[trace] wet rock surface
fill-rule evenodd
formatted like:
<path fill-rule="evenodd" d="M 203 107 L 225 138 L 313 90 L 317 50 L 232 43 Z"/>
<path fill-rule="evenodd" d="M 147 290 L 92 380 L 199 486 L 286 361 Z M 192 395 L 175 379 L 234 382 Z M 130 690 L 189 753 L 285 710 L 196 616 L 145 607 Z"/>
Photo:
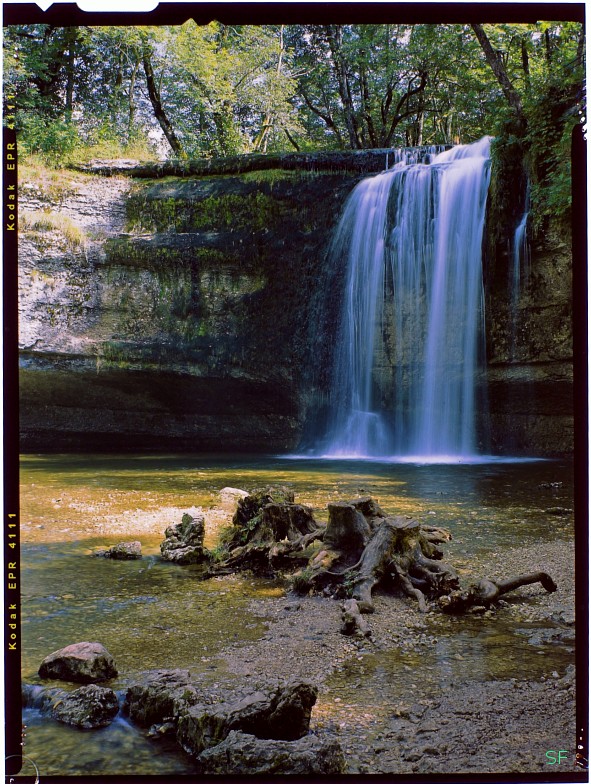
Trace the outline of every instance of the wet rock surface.
<path fill-rule="evenodd" d="M 29 707 L 36 708 L 53 719 L 62 723 L 82 729 L 95 729 L 109 725 L 120 710 L 117 695 L 112 689 L 92 684 L 80 687 L 72 691 L 56 688 L 47 689 L 36 685 L 28 684 L 22 684 L 22 697 L 23 707 Z"/>
<path fill-rule="evenodd" d="M 278 687 L 264 686 L 257 690 L 211 706 L 197 705 L 191 707 L 179 717 L 177 733 L 177 738 L 184 749 L 191 754 L 198 755 L 204 750 L 219 743 L 226 738 L 231 730 L 238 730 L 257 737 L 267 739 L 278 739 L 290 741 L 303 737 L 308 731 L 312 708 L 317 698 L 317 688 L 307 682 L 289 682 Z"/>
<path fill-rule="evenodd" d="M 53 703 L 51 714 L 54 719 L 63 723 L 85 729 L 94 729 L 109 725 L 119 711 L 119 706 L 117 696 L 113 690 L 92 684 L 80 688 L 70 693 L 66 693 Z"/>
<path fill-rule="evenodd" d="M 248 772 L 339 772 L 343 766 L 342 755 L 335 739 L 320 739 L 315 736 L 308 737 L 312 710 L 319 690 L 312 684 L 301 679 L 251 683 L 243 680 L 241 684 L 212 684 L 200 675 L 194 676 L 187 670 L 160 671 L 147 672 L 143 682 L 132 685 L 126 695 L 123 710 L 133 722 L 143 727 L 149 727 L 148 736 L 173 735 L 184 750 L 196 759 L 196 769 L 201 772 L 239 772 L 241 765 L 249 765 Z"/>
<path fill-rule="evenodd" d="M 189 705 L 199 701 L 203 702 L 208 699 L 206 692 L 200 687 L 197 679 L 187 670 L 158 670 L 145 673 L 145 679 L 140 683 L 134 684 L 128 689 L 123 706 L 123 712 L 129 716 L 130 720 L 142 727 L 147 727 L 171 721 Z"/>
<path fill-rule="evenodd" d="M 104 681 L 116 677 L 118 673 L 111 655 L 103 645 L 97 642 L 80 642 L 65 647 L 47 656 L 43 661 L 39 669 L 39 677 L 46 679 L 56 679 L 73 682 L 90 683 Z"/>

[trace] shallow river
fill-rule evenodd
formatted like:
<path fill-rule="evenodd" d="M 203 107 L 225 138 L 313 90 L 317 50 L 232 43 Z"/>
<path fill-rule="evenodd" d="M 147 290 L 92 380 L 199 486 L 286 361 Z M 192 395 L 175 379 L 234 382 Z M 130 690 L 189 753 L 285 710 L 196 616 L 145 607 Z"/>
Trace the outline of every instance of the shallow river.
<path fill-rule="evenodd" d="M 327 502 L 370 493 L 388 513 L 411 514 L 422 520 L 451 528 L 454 539 L 446 548 L 446 561 L 469 572 L 480 559 L 489 560 L 499 549 L 572 537 L 573 471 L 570 461 L 549 461 L 471 465 L 422 465 L 364 462 L 186 456 L 23 456 L 21 466 L 21 493 L 23 600 L 23 681 L 39 684 L 37 670 L 42 659 L 52 651 L 78 640 L 101 641 L 113 655 L 121 675 L 112 685 L 119 693 L 145 669 L 179 667 L 223 677 L 223 663 L 216 658 L 229 643 L 241 644 L 261 638 L 267 629 L 262 618 L 248 611 L 252 599 L 283 595 L 281 585 L 235 576 L 199 582 L 193 567 L 180 567 L 160 562 L 158 555 L 165 528 L 194 506 L 214 510 L 213 519 L 224 522 L 222 513 L 214 517 L 222 487 L 250 489 L 268 484 L 287 484 L 295 491 L 296 501 L 313 506 L 319 520 L 326 519 Z M 191 772 L 191 761 L 176 749 L 147 739 L 122 718 L 103 730 L 83 733 L 42 718 L 34 709 L 23 712 L 27 726 L 26 753 L 44 775 L 178 774 Z M 481 679 L 513 677 L 527 656 L 531 678 L 541 677 L 531 642 L 512 619 L 483 633 L 466 618 L 459 629 L 448 622 L 437 630 L 438 642 L 423 663 L 438 681 L 445 680 L 454 657 L 467 658 Z M 355 658 L 330 677 L 335 694 L 362 668 L 365 685 L 379 696 L 385 688 L 396 690 L 397 672 L 413 665 L 413 655 L 380 652 Z M 144 557 L 141 561 L 109 561 L 92 557 L 93 550 L 131 539 L 141 540 Z M 562 671 L 573 658 L 570 648 L 555 645 L 543 667 Z M 206 546 L 215 547 L 218 524 L 206 533 Z M 347 692 L 348 703 L 356 696 Z"/>

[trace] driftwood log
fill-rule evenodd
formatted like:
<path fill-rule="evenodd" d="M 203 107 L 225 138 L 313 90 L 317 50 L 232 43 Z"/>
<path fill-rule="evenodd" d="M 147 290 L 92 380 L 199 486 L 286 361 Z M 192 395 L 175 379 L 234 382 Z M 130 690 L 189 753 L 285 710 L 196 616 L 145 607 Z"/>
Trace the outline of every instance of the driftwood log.
<path fill-rule="evenodd" d="M 419 610 L 426 613 L 429 603 L 447 613 L 464 613 L 475 607 L 492 605 L 500 596 L 521 586 L 539 582 L 549 592 L 556 590 L 554 580 L 543 571 L 504 580 L 483 579 L 464 589 L 453 567 L 445 563 L 440 546 L 452 538 L 448 529 L 422 524 L 408 516 L 388 516 L 373 499 L 367 496 L 328 504 L 328 522 L 325 527 L 315 520 L 310 508 L 295 503 L 293 493 L 284 487 L 258 489 L 240 500 L 226 544 L 226 554 L 222 561 L 209 569 L 208 576 L 245 569 L 264 575 L 291 574 L 293 591 L 301 593 L 316 591 L 346 600 L 342 607 L 342 633 L 369 637 L 371 632 L 363 615 L 374 612 L 373 593 L 376 588 L 397 592 L 416 601 Z"/>

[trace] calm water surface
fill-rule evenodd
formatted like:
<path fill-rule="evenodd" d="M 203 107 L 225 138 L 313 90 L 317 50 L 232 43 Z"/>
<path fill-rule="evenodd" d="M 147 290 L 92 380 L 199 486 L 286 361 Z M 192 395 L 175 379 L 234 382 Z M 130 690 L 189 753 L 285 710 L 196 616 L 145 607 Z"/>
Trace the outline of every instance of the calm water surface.
<path fill-rule="evenodd" d="M 23 456 L 21 466 L 21 500 L 23 591 L 23 680 L 37 684 L 39 663 L 50 652 L 78 640 L 100 640 L 114 656 L 121 676 L 111 685 L 123 695 L 127 685 L 145 669 L 182 667 L 206 674 L 213 680 L 224 675 L 224 662 L 217 657 L 228 644 L 260 639 L 266 629 L 263 619 L 248 612 L 251 599 L 282 595 L 282 585 L 237 575 L 200 582 L 197 567 L 179 567 L 161 562 L 158 555 L 165 525 L 180 521 L 178 510 L 219 505 L 219 491 L 227 485 L 248 490 L 268 484 L 286 484 L 295 491 L 296 501 L 313 506 L 318 519 L 325 520 L 327 502 L 367 493 L 375 497 L 388 514 L 410 514 L 425 522 L 449 527 L 455 539 L 445 548 L 447 561 L 470 570 L 501 548 L 572 536 L 572 515 L 558 516 L 546 510 L 558 507 L 573 509 L 572 462 L 550 461 L 472 465 L 429 465 L 249 457 L 59 455 L 55 456 Z M 190 760 L 173 747 L 151 741 L 121 718 L 102 730 L 86 734 L 44 719 L 29 708 L 23 715 L 28 726 L 26 753 L 45 775 L 177 774 L 191 772 Z M 436 628 L 438 643 L 420 656 L 423 673 L 435 686 L 454 676 L 454 662 L 468 659 L 474 676 L 481 679 L 513 677 L 526 655 L 531 663 L 532 679 L 548 669 L 548 658 L 531 656 L 535 649 L 512 620 L 483 629 L 479 619 L 446 619 Z M 393 699 L 417 663 L 417 654 L 393 652 L 365 654 L 331 677 L 331 688 L 349 702 L 380 702 L 387 687 Z M 141 540 L 144 557 L 141 561 L 108 561 L 91 557 L 92 550 L 131 538 Z M 556 645 L 554 666 L 564 669 L 571 659 Z M 215 546 L 215 531 L 209 531 L 205 544 Z M 355 696 L 355 673 L 364 686 Z M 560 483 L 558 487 L 543 487 L 544 483 Z"/>

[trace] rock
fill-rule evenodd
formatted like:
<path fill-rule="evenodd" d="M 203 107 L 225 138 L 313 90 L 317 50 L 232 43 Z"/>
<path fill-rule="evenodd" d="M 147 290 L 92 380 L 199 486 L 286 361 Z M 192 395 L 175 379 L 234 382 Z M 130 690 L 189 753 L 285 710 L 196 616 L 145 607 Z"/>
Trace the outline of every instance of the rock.
<path fill-rule="evenodd" d="M 111 655 L 102 644 L 95 642 L 80 642 L 68 646 L 52 653 L 44 659 L 39 669 L 39 677 L 47 679 L 51 678 L 74 682 L 88 683 L 104 681 L 116 677 L 118 673 Z"/>
<path fill-rule="evenodd" d="M 123 706 L 123 711 L 135 723 L 144 727 L 164 723 L 184 712 L 189 705 L 199 702 L 204 702 L 205 698 L 197 683 L 193 680 L 188 670 L 157 670 L 149 672 L 144 682 L 135 684 L 128 689 Z"/>
<path fill-rule="evenodd" d="M 72 692 L 64 692 L 57 700 L 53 700 L 51 708 L 51 717 L 60 722 L 85 729 L 93 729 L 106 726 L 112 722 L 120 709 L 116 693 L 111 689 L 92 684 L 79 688 Z"/>
<path fill-rule="evenodd" d="M 203 547 L 205 528 L 205 520 L 203 515 L 193 516 L 184 513 L 181 523 L 168 527 L 165 532 L 166 539 L 160 545 L 161 553 L 164 560 L 184 565 L 202 563 L 209 561 L 211 557 L 210 553 Z"/>
<path fill-rule="evenodd" d="M 179 717 L 177 734 L 177 738 L 182 747 L 191 754 L 198 755 L 207 748 L 218 744 L 226 738 L 231 730 L 238 730 L 266 739 L 295 740 L 304 736 L 309 730 L 311 711 L 317 697 L 317 688 L 309 683 L 298 681 L 292 681 L 276 687 L 263 687 L 259 690 L 244 694 L 215 705 L 206 705 L 200 704 L 190 707 L 185 714 Z"/>
<path fill-rule="evenodd" d="M 338 741 L 321 739 L 311 734 L 294 741 L 260 739 L 239 731 L 232 730 L 222 742 L 200 754 L 198 759 L 202 773 L 231 775 L 284 774 L 314 775 L 325 774 L 339 774 L 345 772 L 345 760 Z"/>
<path fill-rule="evenodd" d="M 39 685 L 23 684 L 21 688 L 23 707 L 35 708 L 59 722 L 84 729 L 93 729 L 109 725 L 120 710 L 117 695 L 112 689 L 92 684 L 70 691 L 58 688 L 45 688 Z"/>
<path fill-rule="evenodd" d="M 248 496 L 248 492 L 237 488 L 225 487 L 219 492 L 222 507 L 227 510 L 231 510 L 235 511 L 240 500 Z"/>
<path fill-rule="evenodd" d="M 107 558 L 118 560 L 127 560 L 142 559 L 141 544 L 138 540 L 132 542 L 122 542 L 115 545 L 104 551 L 97 552 L 97 555 Z"/>

